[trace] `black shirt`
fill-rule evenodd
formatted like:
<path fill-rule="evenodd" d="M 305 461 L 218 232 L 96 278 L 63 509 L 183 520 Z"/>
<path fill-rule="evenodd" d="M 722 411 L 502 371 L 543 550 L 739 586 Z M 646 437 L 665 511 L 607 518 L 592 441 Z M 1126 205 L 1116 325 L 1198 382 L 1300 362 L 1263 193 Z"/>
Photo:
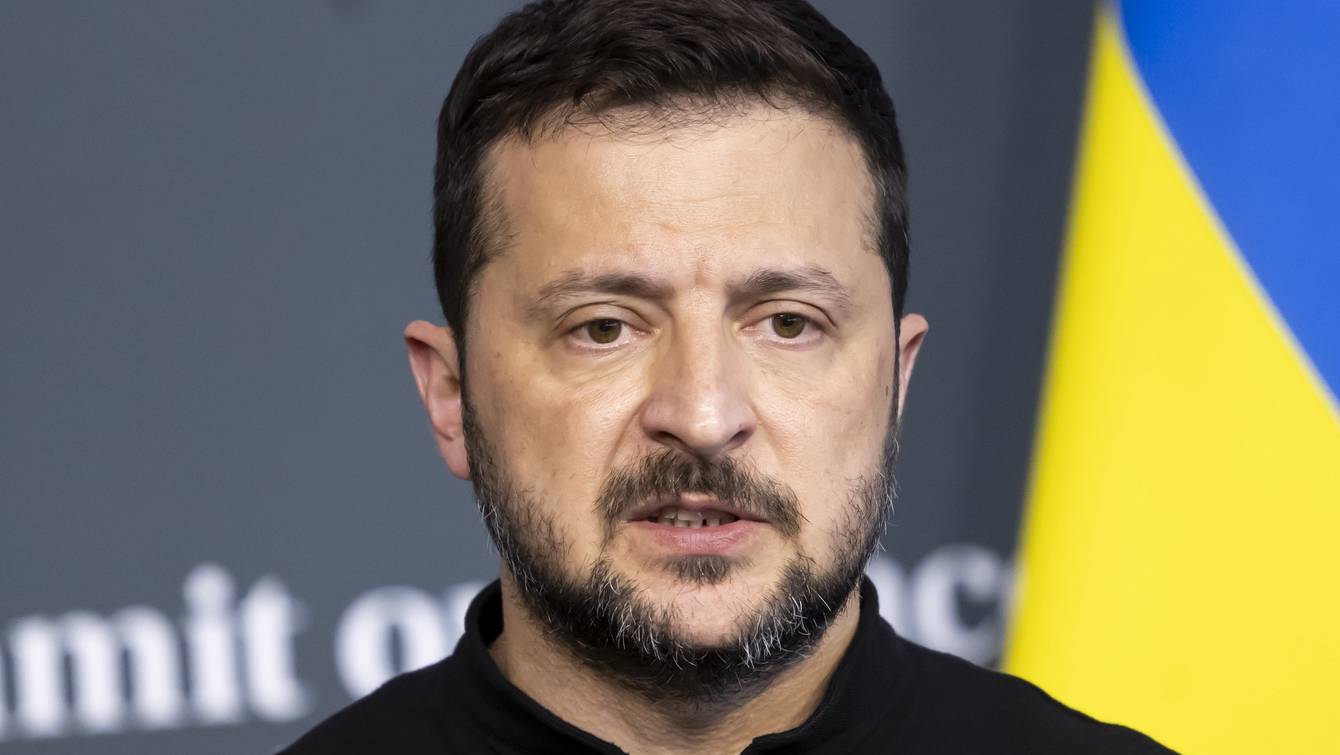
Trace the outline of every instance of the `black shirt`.
<path fill-rule="evenodd" d="M 1030 683 L 915 644 L 898 636 L 879 615 L 875 587 L 867 580 L 862 584 L 859 625 L 819 704 L 809 719 L 797 728 L 756 738 L 745 753 L 934 753 L 941 755 L 956 753 L 1166 753 L 1170 751 L 1132 729 L 1099 722 L 1061 704 Z M 494 663 L 486 647 L 502 630 L 500 588 L 496 580 L 474 599 L 467 614 L 466 630 L 453 655 L 431 666 L 400 675 L 317 726 L 281 754 L 354 753 L 621 753 L 617 747 L 558 718 L 506 680 Z"/>

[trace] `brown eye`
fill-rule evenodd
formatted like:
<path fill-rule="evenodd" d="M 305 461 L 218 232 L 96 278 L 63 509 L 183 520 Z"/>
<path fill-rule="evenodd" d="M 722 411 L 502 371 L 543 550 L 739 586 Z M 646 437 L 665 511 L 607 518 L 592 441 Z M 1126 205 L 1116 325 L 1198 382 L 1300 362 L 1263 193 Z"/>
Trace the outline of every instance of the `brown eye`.
<path fill-rule="evenodd" d="M 781 313 L 771 317 L 772 327 L 775 333 L 779 336 L 786 339 L 793 339 L 799 337 L 805 330 L 808 320 L 803 316 L 792 313 Z"/>
<path fill-rule="evenodd" d="M 588 336 L 595 344 L 609 344 L 615 342 L 621 334 L 623 325 L 622 321 L 611 319 L 600 319 L 586 324 L 585 329 Z"/>

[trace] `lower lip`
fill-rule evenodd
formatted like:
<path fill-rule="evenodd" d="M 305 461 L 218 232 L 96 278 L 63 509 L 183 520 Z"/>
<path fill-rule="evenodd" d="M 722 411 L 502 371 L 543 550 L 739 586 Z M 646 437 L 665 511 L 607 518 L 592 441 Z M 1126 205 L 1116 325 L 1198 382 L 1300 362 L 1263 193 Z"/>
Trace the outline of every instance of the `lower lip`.
<path fill-rule="evenodd" d="M 742 519 L 722 525 L 697 527 L 679 527 L 647 521 L 628 522 L 634 532 L 651 540 L 662 548 L 679 554 L 722 555 L 745 548 L 748 543 L 761 534 L 768 525 L 763 522 Z"/>

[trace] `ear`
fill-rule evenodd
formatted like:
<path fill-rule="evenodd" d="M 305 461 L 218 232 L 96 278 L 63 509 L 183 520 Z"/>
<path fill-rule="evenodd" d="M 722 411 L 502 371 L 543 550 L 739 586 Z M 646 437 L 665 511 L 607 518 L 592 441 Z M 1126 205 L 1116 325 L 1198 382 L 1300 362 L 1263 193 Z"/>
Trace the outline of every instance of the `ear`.
<path fill-rule="evenodd" d="M 898 346 L 900 353 L 900 364 L 898 410 L 900 418 L 905 405 L 908 387 L 918 353 L 929 328 L 927 320 L 919 314 L 909 314 L 904 316 L 900 322 L 900 342 Z"/>
<path fill-rule="evenodd" d="M 408 324 L 404 333 L 411 369 L 441 454 L 451 472 L 461 479 L 471 479 L 464 437 L 461 386 L 461 367 L 454 335 L 450 328 L 419 320 Z"/>

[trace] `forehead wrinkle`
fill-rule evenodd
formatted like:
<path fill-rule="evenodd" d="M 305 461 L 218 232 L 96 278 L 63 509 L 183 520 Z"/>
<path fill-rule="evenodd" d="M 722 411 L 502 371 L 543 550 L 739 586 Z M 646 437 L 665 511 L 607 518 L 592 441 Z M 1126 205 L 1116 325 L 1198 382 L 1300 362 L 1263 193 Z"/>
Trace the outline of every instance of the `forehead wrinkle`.
<path fill-rule="evenodd" d="M 603 228 L 601 244 L 631 242 L 635 247 L 646 241 L 663 242 L 658 233 L 690 234 L 701 244 L 702 235 L 724 231 L 747 232 L 755 226 L 783 222 L 786 218 L 750 213 L 716 213 L 716 207 L 720 202 L 742 201 L 752 204 L 764 198 L 752 187 L 726 185 L 702 192 L 705 187 L 688 186 L 685 193 L 675 197 L 659 191 L 605 193 L 604 200 L 614 202 L 614 209 L 633 212 L 633 217 L 618 227 Z M 487 163 L 493 227 L 494 258 L 519 242 L 520 231 L 510 210 L 517 201 L 525 202 L 529 211 L 532 200 L 545 195 L 567 201 L 566 208 L 575 200 L 589 208 L 589 204 L 563 192 L 553 197 L 553 186 L 515 181 L 531 176 L 541 162 L 541 147 L 562 141 L 563 132 L 576 136 L 577 157 L 583 161 L 591 159 L 591 150 L 604 138 L 622 136 L 616 132 L 596 136 L 562 129 L 545 139 L 529 140 L 513 133 L 490 146 Z M 853 197 L 843 190 L 841 205 L 858 203 L 855 230 L 860 246 L 877 255 L 880 225 L 879 204 L 868 165 L 857 155 L 858 187 Z M 851 308 L 852 293 L 840 284 L 823 286 L 802 276 L 787 283 L 775 279 L 770 282 L 761 278 L 750 283 L 755 289 L 780 290 L 805 290 L 826 294 L 842 308 Z M 854 145 L 849 134 L 820 118 L 818 123 L 801 122 L 785 135 L 787 143 L 804 137 L 805 133 L 828 133 L 841 137 L 819 145 L 828 154 Z M 590 229 L 590 223 L 581 223 L 573 230 L 571 213 L 553 211 L 540 214 L 547 224 L 558 223 L 563 231 Z M 528 309 L 544 307 L 559 296 L 556 288 Z M 643 295 L 626 287 L 616 293 Z M 692 144 L 670 144 L 673 149 L 687 149 Z M 649 230 L 657 237 L 649 239 L 639 238 Z M 577 293 L 572 287 L 561 293 L 567 296 Z M 796 115 L 784 111 L 773 116 Z"/>

